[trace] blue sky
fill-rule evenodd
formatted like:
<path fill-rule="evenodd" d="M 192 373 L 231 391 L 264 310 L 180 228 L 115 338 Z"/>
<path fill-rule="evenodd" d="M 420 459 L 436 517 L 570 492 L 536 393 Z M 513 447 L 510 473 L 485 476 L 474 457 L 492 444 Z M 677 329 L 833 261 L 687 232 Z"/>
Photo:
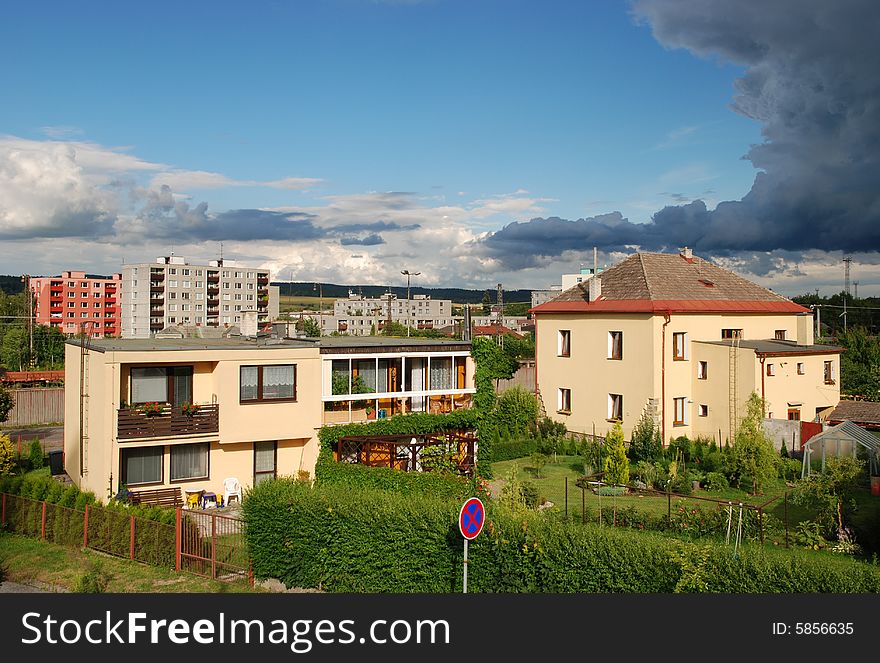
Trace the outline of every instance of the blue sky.
<path fill-rule="evenodd" d="M 625 2 L 505 2 L 305 0 L 296 2 L 90 3 L 30 2 L 7 7 L 0 29 L 0 78 L 7 100 L 0 108 L 0 172 L 5 159 L 13 194 L 0 204 L 0 249 L 7 272 L 49 273 L 76 267 L 110 273 L 124 261 L 149 260 L 170 250 L 195 258 L 215 256 L 222 232 L 207 227 L 233 218 L 256 229 L 267 217 L 247 210 L 310 219 L 304 231 L 237 233 L 223 244 L 227 254 L 271 267 L 279 279 L 385 283 L 406 267 L 422 267 L 424 284 L 490 287 L 502 278 L 513 287 L 545 287 L 583 259 L 583 251 L 563 252 L 522 270 L 479 251 L 481 239 L 511 223 L 552 216 L 573 220 L 617 211 L 634 223 L 647 223 L 660 208 L 702 199 L 710 211 L 722 200 L 739 200 L 749 192 L 758 169 L 743 156 L 762 139 L 762 123 L 730 109 L 735 81 L 746 69 L 724 57 L 699 57 L 690 49 L 664 47 Z M 91 246 L 86 263 L 71 264 L 71 248 Z"/>

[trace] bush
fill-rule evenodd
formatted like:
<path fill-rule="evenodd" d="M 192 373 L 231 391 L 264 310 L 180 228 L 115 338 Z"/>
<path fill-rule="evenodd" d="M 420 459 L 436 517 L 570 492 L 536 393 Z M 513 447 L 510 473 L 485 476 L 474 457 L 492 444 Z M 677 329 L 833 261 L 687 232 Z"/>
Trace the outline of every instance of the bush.
<path fill-rule="evenodd" d="M 31 469 L 41 469 L 44 465 L 44 452 L 41 444 L 38 438 L 34 438 L 29 445 L 28 457 L 30 461 Z"/>
<path fill-rule="evenodd" d="M 0 434 L 0 477 L 7 476 L 13 473 L 17 464 L 17 448 L 8 435 Z"/>
<path fill-rule="evenodd" d="M 627 494 L 627 489 L 622 486 L 600 486 L 595 492 L 600 496 L 621 496 Z"/>
<path fill-rule="evenodd" d="M 469 592 L 499 592 L 598 593 L 609 592 L 670 593 L 687 585 L 692 576 L 680 559 L 698 560 L 706 591 L 728 593 L 879 592 L 880 569 L 851 559 L 816 559 L 792 552 L 743 545 L 737 559 L 724 544 L 677 541 L 651 533 L 568 522 L 545 514 L 511 513 L 490 505 L 484 532 L 469 544 Z M 337 486 L 310 488 L 307 484 L 284 479 L 259 484 L 246 496 L 243 506 L 248 544 L 254 561 L 254 572 L 258 578 L 277 577 L 288 586 L 317 587 L 336 592 L 460 592 L 462 541 L 457 525 L 459 506 L 424 496 L 415 497 Z M 726 526 L 727 513 L 722 509 L 711 513 L 691 510 L 675 518 L 689 530 L 702 519 Z M 637 516 L 624 508 L 602 515 L 635 525 L 646 515 Z M 754 526 L 752 519 L 747 518 L 747 529 Z"/>
<path fill-rule="evenodd" d="M 90 564 L 90 569 L 76 580 L 73 589 L 75 593 L 105 593 L 109 581 L 109 575 L 103 570 L 99 564 Z"/>
<path fill-rule="evenodd" d="M 500 442 L 495 442 L 492 446 L 492 455 L 491 462 L 495 462 L 507 460 L 513 460 L 529 456 L 538 451 L 538 440 L 530 438 L 523 438 Z M 482 446 L 480 450 L 482 458 Z"/>
<path fill-rule="evenodd" d="M 796 481 L 801 478 L 802 466 L 802 461 L 793 458 L 787 457 L 782 460 L 779 469 L 779 475 L 783 480 L 790 481 Z"/>
<path fill-rule="evenodd" d="M 729 483 L 726 476 L 722 473 L 718 472 L 708 472 L 705 477 L 704 481 L 702 485 L 708 490 L 713 491 L 720 491 L 729 488 Z"/>

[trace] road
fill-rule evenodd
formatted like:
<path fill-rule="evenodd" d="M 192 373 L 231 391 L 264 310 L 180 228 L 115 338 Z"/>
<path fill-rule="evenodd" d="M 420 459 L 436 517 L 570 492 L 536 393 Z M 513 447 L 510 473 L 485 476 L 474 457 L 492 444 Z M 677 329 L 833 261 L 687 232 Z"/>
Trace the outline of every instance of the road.
<path fill-rule="evenodd" d="M 17 443 L 20 438 L 23 449 L 26 453 L 25 446 L 28 444 L 36 437 L 40 439 L 45 451 L 60 450 L 63 448 L 63 426 L 55 426 L 51 427 L 2 428 L 0 428 L 0 434 L 8 435 L 12 441 Z"/>

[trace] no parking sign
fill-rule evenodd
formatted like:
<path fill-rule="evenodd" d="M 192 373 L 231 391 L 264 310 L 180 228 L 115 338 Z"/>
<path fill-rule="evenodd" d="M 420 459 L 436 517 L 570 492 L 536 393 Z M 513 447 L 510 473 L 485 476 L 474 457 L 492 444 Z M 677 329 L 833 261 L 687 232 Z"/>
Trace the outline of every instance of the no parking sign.
<path fill-rule="evenodd" d="M 459 518 L 459 528 L 464 540 L 463 567 L 463 593 L 467 593 L 467 584 L 468 542 L 476 538 L 482 530 L 485 520 L 485 509 L 480 499 L 475 497 L 471 497 L 463 505 L 460 511 Z"/>

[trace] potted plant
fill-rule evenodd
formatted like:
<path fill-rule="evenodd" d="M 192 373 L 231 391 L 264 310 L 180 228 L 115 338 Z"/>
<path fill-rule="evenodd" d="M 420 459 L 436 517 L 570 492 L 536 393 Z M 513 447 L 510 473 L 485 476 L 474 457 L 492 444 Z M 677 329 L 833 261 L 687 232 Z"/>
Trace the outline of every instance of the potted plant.
<path fill-rule="evenodd" d="M 375 419 L 376 417 L 376 412 L 373 405 L 372 404 L 368 404 L 365 409 L 367 417 L 368 420 Z"/>
<path fill-rule="evenodd" d="M 182 414 L 190 418 L 197 414 L 199 410 L 199 406 L 190 402 L 186 402 L 181 405 L 181 410 Z"/>
<path fill-rule="evenodd" d="M 140 411 L 148 418 L 154 417 L 160 415 L 164 412 L 164 405 L 158 402 L 147 402 L 140 407 Z"/>

